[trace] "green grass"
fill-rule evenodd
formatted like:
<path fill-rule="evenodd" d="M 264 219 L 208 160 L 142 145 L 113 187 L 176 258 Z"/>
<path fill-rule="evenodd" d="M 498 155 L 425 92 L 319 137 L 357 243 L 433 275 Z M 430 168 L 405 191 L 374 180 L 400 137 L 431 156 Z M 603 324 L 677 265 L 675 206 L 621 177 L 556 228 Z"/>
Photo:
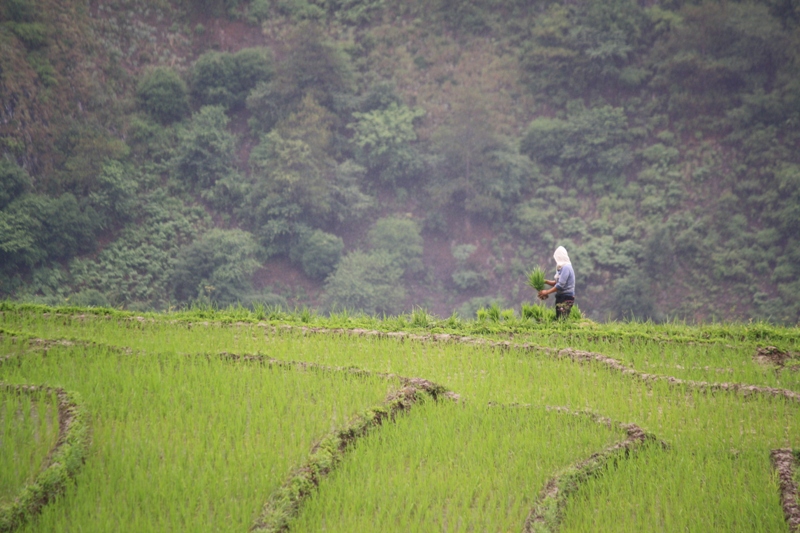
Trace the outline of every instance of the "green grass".
<path fill-rule="evenodd" d="M 29 395 L 0 389 L 0 506 L 7 504 L 14 500 L 26 484 L 31 482 L 40 469 L 45 458 L 56 442 L 58 435 L 58 414 L 57 401 L 54 395 L 40 392 Z"/>
<path fill-rule="evenodd" d="M 87 530 L 201 530 L 244 531 L 293 468 L 305 462 L 313 443 L 356 412 L 380 402 L 397 381 L 350 377 L 334 371 L 282 369 L 220 359 L 218 352 L 260 354 L 274 358 L 426 378 L 462 395 L 461 405 L 430 401 L 371 433 L 354 448 L 302 509 L 292 530 L 355 530 L 365 524 L 356 510 L 363 508 L 372 525 L 388 530 L 464 529 L 517 530 L 549 475 L 620 438 L 618 434 L 596 424 L 538 410 L 488 407 L 489 403 L 567 406 L 574 410 L 589 409 L 620 422 L 635 423 L 669 444 L 667 452 L 651 446 L 627 460 L 617 461 L 581 487 L 567 503 L 564 530 L 638 531 L 780 531 L 785 527 L 769 458 L 771 448 L 800 447 L 800 404 L 777 398 L 721 392 L 708 393 L 660 381 L 645 383 L 595 363 L 580 364 L 543 353 L 464 344 L 307 332 L 258 323 L 243 311 L 234 311 L 222 323 L 198 316 L 151 316 L 142 321 L 123 314 L 56 313 L 14 308 L 0 314 L 0 327 L 23 334 L 14 342 L 7 334 L 0 342 L 0 351 L 13 357 L 0 366 L 0 382 L 49 384 L 80 392 L 92 416 L 93 446 L 89 460 L 66 495 L 50 506 L 27 530 L 63 530 L 80 523 Z M 796 330 L 753 325 L 710 326 L 576 323 L 544 325 L 519 321 L 509 330 L 489 332 L 488 338 L 597 351 L 612 356 L 639 370 L 694 379 L 716 377 L 716 368 L 728 369 L 717 380 L 796 388 L 791 376 L 760 367 L 750 359 L 756 346 L 766 342 L 791 350 L 798 344 Z M 391 331 L 404 326 L 418 333 L 442 332 L 434 316 L 395 318 L 382 323 L 365 317 L 307 317 L 311 327 L 341 323 Z M 25 336 L 80 341 L 71 346 L 35 344 Z M 450 320 L 450 331 L 475 335 L 475 323 Z M 289 316 L 284 323 L 302 325 Z"/>

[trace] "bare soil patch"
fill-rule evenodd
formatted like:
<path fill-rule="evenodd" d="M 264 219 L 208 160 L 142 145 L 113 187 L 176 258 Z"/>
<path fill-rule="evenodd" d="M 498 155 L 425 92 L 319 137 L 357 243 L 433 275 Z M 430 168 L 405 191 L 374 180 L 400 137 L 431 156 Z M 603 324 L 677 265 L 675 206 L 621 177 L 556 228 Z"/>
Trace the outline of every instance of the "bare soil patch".
<path fill-rule="evenodd" d="M 798 359 L 797 354 L 787 351 L 782 350 L 774 346 L 767 346 L 763 347 L 759 347 L 753 357 L 756 362 L 763 365 L 770 365 L 782 368 L 794 359 L 794 361 Z"/>

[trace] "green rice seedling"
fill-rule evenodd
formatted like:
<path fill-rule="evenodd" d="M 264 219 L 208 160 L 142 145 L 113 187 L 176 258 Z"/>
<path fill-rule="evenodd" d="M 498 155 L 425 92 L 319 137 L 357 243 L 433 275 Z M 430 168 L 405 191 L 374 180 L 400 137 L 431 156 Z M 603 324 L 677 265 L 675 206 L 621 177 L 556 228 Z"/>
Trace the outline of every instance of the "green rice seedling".
<path fill-rule="evenodd" d="M 570 318 L 574 320 L 581 320 L 582 318 L 582 313 L 580 309 L 577 304 L 574 304 L 570 311 Z"/>
<path fill-rule="evenodd" d="M 253 307 L 253 314 L 256 320 L 264 320 L 267 318 L 267 314 L 266 307 L 261 303 L 256 303 Z"/>
<path fill-rule="evenodd" d="M 488 317 L 491 321 L 495 322 L 499 322 L 501 319 L 501 310 L 498 304 L 496 303 L 492 303 L 488 310 Z"/>
<path fill-rule="evenodd" d="M 513 321 L 515 315 L 514 314 L 514 310 L 512 309 L 506 309 L 501 312 L 501 317 L 504 322 L 508 322 Z"/>
<path fill-rule="evenodd" d="M 54 395 L 41 392 L 32 395 L 24 395 L 8 390 L 0 390 L 0 506 L 11 502 L 19 493 L 26 483 L 31 482 L 41 467 L 43 461 L 56 442 L 59 430 L 57 401 Z"/>
<path fill-rule="evenodd" d="M 511 531 L 520 529 L 541 487 L 552 473 L 625 437 L 622 433 L 591 421 L 542 409 L 515 409 L 482 405 L 429 402 L 390 425 L 383 427 L 359 442 L 340 468 L 321 484 L 319 494 L 308 503 L 290 529 L 300 531 L 448 531 Z"/>
<path fill-rule="evenodd" d="M 527 280 L 528 287 L 529 286 L 537 291 L 544 290 L 545 288 L 545 273 L 544 269 L 537 265 L 528 273 Z"/>
<path fill-rule="evenodd" d="M 265 310 L 267 318 L 270 320 L 281 320 L 286 318 L 284 311 L 281 306 L 276 304 L 277 305 L 268 305 Z"/>
<path fill-rule="evenodd" d="M 307 455 L 315 440 L 346 421 L 350 414 L 381 402 L 391 385 L 383 380 L 319 372 L 293 371 L 212 357 L 197 357 L 157 352 L 134 355 L 101 347 L 55 347 L 17 359 L 17 364 L 0 366 L 0 380 L 11 382 L 56 382 L 82 393 L 93 412 L 91 459 L 64 496 L 48 506 L 22 531 L 65 531 L 79 526 L 90 530 L 141 531 L 244 531 L 270 491 L 280 484 L 287 472 Z M 222 330 L 205 329 L 205 341 L 217 334 Z M 4 445 L 0 450 L 4 462 L 9 452 Z"/>
<path fill-rule="evenodd" d="M 430 325 L 430 316 L 425 309 L 420 307 L 416 307 L 412 310 L 410 322 L 413 326 L 417 327 L 426 328 Z"/>
<path fill-rule="evenodd" d="M 762 513 L 763 509 L 780 509 L 779 495 L 770 466 L 764 459 L 762 451 L 751 449 L 726 449 L 712 446 L 709 450 L 696 450 L 694 459 L 688 462 L 681 451 L 673 449 L 667 451 L 650 449 L 619 463 L 615 472 L 588 480 L 567 504 L 562 531 L 569 532 L 650 530 L 685 531 L 700 527 L 706 531 L 783 531 L 786 527 L 783 518 L 776 512 Z M 741 498 L 742 491 L 748 488 L 751 498 Z M 657 487 L 652 479 L 660 480 Z M 714 512 L 704 511 L 716 507 Z"/>
<path fill-rule="evenodd" d="M 299 312 L 299 314 L 296 310 L 295 314 L 299 316 L 300 322 L 306 324 L 310 323 L 316 314 L 315 312 L 304 306 Z"/>
<path fill-rule="evenodd" d="M 457 311 L 453 311 L 453 313 L 448 318 L 446 322 L 449 327 L 454 328 L 458 328 L 460 324 L 461 320 L 459 315 Z"/>
<path fill-rule="evenodd" d="M 393 465 L 408 473 L 427 467 L 433 487 L 448 486 L 440 462 L 465 470 L 464 485 L 475 492 L 474 501 L 459 488 L 443 506 L 437 491 L 420 500 L 405 494 L 425 487 L 398 488 L 384 468 L 373 472 L 396 492 L 373 500 L 373 524 L 380 528 L 441 529 L 446 518 L 448 529 L 520 530 L 521 494 L 536 496 L 543 484 L 494 492 L 515 496 L 485 499 L 482 487 L 470 480 L 496 466 L 477 452 L 486 434 L 509 433 L 514 423 L 493 421 L 487 403 L 560 405 L 599 412 L 621 422 L 633 422 L 670 444 L 669 452 L 654 450 L 620 461 L 584 485 L 568 503 L 564 525 L 567 531 L 616 530 L 772 531 L 785 529 L 768 452 L 777 447 L 800 447 L 799 403 L 762 395 L 703 390 L 684 384 L 641 380 L 598 363 L 576 362 L 558 352 L 567 347 L 607 354 L 638 371 L 714 381 L 715 369 L 733 369 L 726 381 L 792 388 L 794 373 L 761 366 L 752 359 L 756 347 L 768 343 L 797 352 L 800 336 L 794 329 L 763 325 L 605 324 L 527 320 L 513 325 L 459 321 L 457 333 L 505 341 L 513 331 L 512 345 L 503 348 L 455 342 L 424 342 L 379 336 L 315 333 L 282 327 L 285 323 L 226 322 L 224 315 L 214 314 L 216 321 L 192 315 L 146 315 L 69 311 L 1 304 L 0 329 L 24 333 L 16 342 L 0 339 L 0 350 L 14 357 L 0 365 L 0 382 L 56 384 L 81 391 L 95 424 L 92 455 L 73 486 L 24 531 L 64 530 L 78 524 L 90 530 L 244 530 L 274 486 L 308 455 L 310 444 L 361 405 L 372 405 L 388 391 L 389 383 L 381 382 L 361 401 L 354 397 L 345 406 L 338 396 L 360 386 L 360 379 L 341 380 L 310 368 L 299 372 L 216 358 L 217 352 L 265 354 L 275 358 L 424 378 L 443 384 L 463 397 L 463 417 L 434 402 L 397 420 L 408 424 L 397 438 L 378 445 L 364 440 L 342 464 L 356 468 L 372 450 L 387 449 Z M 362 503 L 350 485 L 331 501 L 324 482 L 314 500 L 328 500 L 322 520 L 332 519 L 330 530 L 346 527 Z M 346 326 L 395 332 L 401 322 L 356 316 Z M 531 457 L 550 454 L 539 438 L 522 436 L 526 449 L 513 444 L 514 454 Z M 429 446 L 427 432 L 435 445 L 454 451 L 444 459 L 434 451 L 415 457 L 408 448 Z M 365 467 L 356 485 L 374 483 L 372 470 Z M 536 479 L 543 480 L 561 468 L 549 459 L 542 463 L 554 467 Z M 396 427 L 387 423 L 372 438 L 384 438 Z M 155 518 L 148 513 L 154 499 L 165 510 Z M 552 348 L 548 351 L 513 347 L 525 343 Z M 497 444 L 498 460 L 515 461 Z M 140 465 L 150 475 L 147 481 L 129 465 Z M 103 491 L 122 495 L 118 505 Z M 451 508 L 465 510 L 460 516 L 446 511 Z M 396 501 L 410 502 L 401 511 Z M 500 473 L 493 480 L 514 476 Z M 50 339 L 43 345 L 32 338 Z"/>
<path fill-rule="evenodd" d="M 527 304 L 523 303 L 521 307 L 521 313 L 523 318 L 528 319 L 532 319 L 537 321 L 541 321 L 544 317 L 544 313 L 545 309 L 544 306 L 537 304 Z"/>
<path fill-rule="evenodd" d="M 485 307 L 484 309 L 483 307 L 476 310 L 476 317 L 477 321 L 482 322 L 486 320 L 489 316 L 489 312 Z"/>

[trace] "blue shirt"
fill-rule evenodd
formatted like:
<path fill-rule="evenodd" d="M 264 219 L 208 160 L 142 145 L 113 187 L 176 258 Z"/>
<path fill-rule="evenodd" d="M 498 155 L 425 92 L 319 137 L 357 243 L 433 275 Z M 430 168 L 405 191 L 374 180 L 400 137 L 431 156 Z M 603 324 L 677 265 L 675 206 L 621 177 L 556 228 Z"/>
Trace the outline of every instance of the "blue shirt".
<path fill-rule="evenodd" d="M 556 283 L 555 288 L 557 289 L 556 294 L 559 295 L 574 295 L 575 291 L 575 275 L 571 264 L 567 264 L 562 266 L 560 270 L 556 274 Z"/>

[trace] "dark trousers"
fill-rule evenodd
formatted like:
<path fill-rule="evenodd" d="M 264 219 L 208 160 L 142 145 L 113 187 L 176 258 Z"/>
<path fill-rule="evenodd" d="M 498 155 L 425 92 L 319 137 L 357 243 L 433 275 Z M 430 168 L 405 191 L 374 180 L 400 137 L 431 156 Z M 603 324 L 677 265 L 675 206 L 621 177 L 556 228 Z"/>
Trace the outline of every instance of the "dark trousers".
<path fill-rule="evenodd" d="M 555 305 L 557 319 L 561 320 L 569 317 L 572 307 L 574 303 L 574 295 L 570 295 L 556 294 Z"/>

